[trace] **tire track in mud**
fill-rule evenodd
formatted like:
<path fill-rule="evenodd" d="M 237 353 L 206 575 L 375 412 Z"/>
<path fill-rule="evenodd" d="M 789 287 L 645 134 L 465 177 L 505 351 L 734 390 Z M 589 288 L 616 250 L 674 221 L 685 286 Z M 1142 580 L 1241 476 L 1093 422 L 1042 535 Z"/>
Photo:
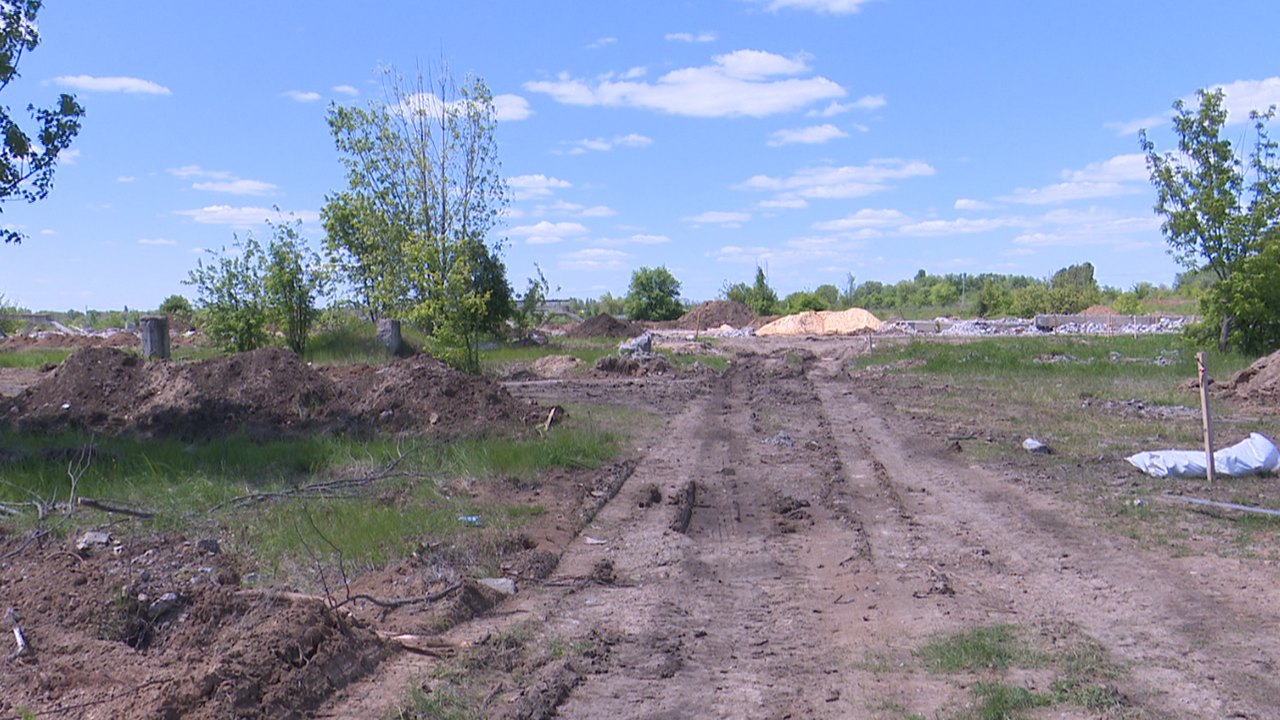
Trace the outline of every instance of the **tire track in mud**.
<path fill-rule="evenodd" d="M 956 592 L 947 615 L 922 624 L 956 630 L 1003 622 L 1037 625 L 1067 620 L 1081 628 L 1127 665 L 1136 702 L 1157 717 L 1272 717 L 1280 688 L 1273 671 L 1278 661 L 1273 632 L 1280 624 L 1274 613 L 1226 589 L 1246 584 L 1258 587 L 1274 586 L 1275 568 L 1254 568 L 1247 581 L 1230 574 L 1231 562 L 1188 570 L 1183 560 L 1157 554 L 1095 528 L 1052 499 L 1020 488 L 1006 479 L 912 447 L 911 429 L 894 428 L 868 390 L 855 388 L 829 368 L 817 392 L 832 423 L 851 432 L 839 446 L 855 496 L 860 499 L 878 570 L 898 562 L 905 572 Z M 907 629 L 904 637 L 920 637 L 919 624 Z M 900 517 L 890 517 L 896 504 Z"/>

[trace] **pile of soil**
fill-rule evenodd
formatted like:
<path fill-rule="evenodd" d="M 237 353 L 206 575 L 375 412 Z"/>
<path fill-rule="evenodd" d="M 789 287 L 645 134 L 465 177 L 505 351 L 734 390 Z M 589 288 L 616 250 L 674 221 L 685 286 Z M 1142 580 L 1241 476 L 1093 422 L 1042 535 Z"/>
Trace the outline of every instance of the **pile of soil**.
<path fill-rule="evenodd" d="M 14 399 L 8 415 L 20 428 L 33 431 L 84 430 L 107 435 L 132 435 L 201 440 L 243 431 L 261 440 L 305 432 L 424 431 L 446 435 L 488 430 L 519 421 L 527 409 L 494 382 L 456 372 L 439 361 L 421 355 L 382 366 L 352 365 L 315 370 L 284 348 L 268 348 L 190 363 L 146 362 L 135 355 L 108 347 L 80 349 L 55 370 Z"/>
<path fill-rule="evenodd" d="M 531 370 L 535 376 L 543 378 L 557 378 L 562 377 L 570 373 L 581 365 L 582 361 L 574 356 L 564 355 L 550 355 L 539 358 L 532 363 Z"/>
<path fill-rule="evenodd" d="M 825 311 L 808 311 L 783 317 L 755 330 L 757 336 L 833 335 L 851 334 L 878 330 L 883 323 L 871 313 L 861 308 L 852 308 L 841 312 Z"/>
<path fill-rule="evenodd" d="M 736 329 L 751 326 L 756 318 L 752 310 L 741 302 L 722 300 L 704 302 L 674 322 L 674 329 L 689 330 L 702 330 L 720 327 L 726 325 Z"/>
<path fill-rule="evenodd" d="M 22 552 L 0 564 L 0 585 L 5 588 L 5 604 L 14 609 L 34 653 L 10 663 L 0 678 L 0 716 L 17 716 L 19 707 L 42 716 L 141 718 L 258 718 L 299 717 L 338 690 L 372 671 L 389 652 L 373 631 L 355 619 L 329 609 L 322 600 L 239 588 L 238 577 L 227 557 L 178 536 L 156 536 L 78 552 Z M 0 544 L 0 553 L 13 550 L 17 538 Z"/>
<path fill-rule="evenodd" d="M 1238 372 L 1225 383 L 1225 393 L 1261 409 L 1269 409 L 1274 412 L 1280 404 L 1280 350 L 1256 361 L 1248 367 Z"/>
<path fill-rule="evenodd" d="M 666 375 L 674 373 L 674 368 L 664 356 L 655 354 L 642 358 L 631 356 L 607 355 L 598 359 L 595 366 L 596 373 L 604 375 L 624 375 L 634 377 L 644 377 L 654 375 Z"/>
<path fill-rule="evenodd" d="M 568 329 L 565 333 L 566 337 L 577 338 L 606 337 L 613 338 L 632 338 L 641 335 L 646 330 L 640 325 L 630 321 L 620 320 L 610 315 L 602 313 Z"/>

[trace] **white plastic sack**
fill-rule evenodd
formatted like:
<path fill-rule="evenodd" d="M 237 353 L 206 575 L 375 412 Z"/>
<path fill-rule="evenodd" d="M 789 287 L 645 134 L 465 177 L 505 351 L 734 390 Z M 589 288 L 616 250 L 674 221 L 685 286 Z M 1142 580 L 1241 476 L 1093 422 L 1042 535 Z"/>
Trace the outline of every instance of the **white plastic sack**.
<path fill-rule="evenodd" d="M 1214 452 L 1215 473 L 1219 475 L 1235 477 L 1257 473 L 1272 472 L 1280 468 L 1280 452 L 1270 439 L 1258 433 L 1252 433 L 1249 438 L 1233 446 Z M 1203 477 L 1207 475 L 1204 451 L 1167 450 L 1142 452 L 1126 458 L 1130 463 L 1152 477 Z"/>

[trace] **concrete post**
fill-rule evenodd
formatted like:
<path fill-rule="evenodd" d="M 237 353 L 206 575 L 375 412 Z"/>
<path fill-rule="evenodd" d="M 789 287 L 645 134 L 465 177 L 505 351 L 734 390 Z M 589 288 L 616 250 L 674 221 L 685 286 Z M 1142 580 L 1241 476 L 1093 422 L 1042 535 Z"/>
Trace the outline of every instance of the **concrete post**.
<path fill-rule="evenodd" d="M 169 324 L 167 315 L 145 315 L 140 318 L 142 353 L 145 359 L 170 359 L 170 349 Z"/>

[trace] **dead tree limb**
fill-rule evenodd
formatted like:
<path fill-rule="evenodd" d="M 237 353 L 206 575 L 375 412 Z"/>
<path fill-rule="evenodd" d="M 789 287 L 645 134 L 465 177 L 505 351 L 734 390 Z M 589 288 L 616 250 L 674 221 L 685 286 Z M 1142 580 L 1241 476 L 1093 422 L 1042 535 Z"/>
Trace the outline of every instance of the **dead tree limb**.
<path fill-rule="evenodd" d="M 407 476 L 398 470 L 403 461 L 413 453 L 398 452 L 398 456 L 378 471 L 353 478 L 342 478 L 304 484 L 290 489 L 245 494 L 218 503 L 209 508 L 208 513 L 212 514 L 227 507 L 242 507 L 271 500 L 304 497 L 319 499 L 348 499 L 356 496 L 342 492 L 384 480 Z"/>
<path fill-rule="evenodd" d="M 149 511 L 125 508 L 109 505 L 100 501 L 83 497 L 78 497 L 75 502 L 80 506 L 87 507 L 104 512 L 124 515 L 141 519 L 151 519 L 155 516 L 153 512 Z"/>

